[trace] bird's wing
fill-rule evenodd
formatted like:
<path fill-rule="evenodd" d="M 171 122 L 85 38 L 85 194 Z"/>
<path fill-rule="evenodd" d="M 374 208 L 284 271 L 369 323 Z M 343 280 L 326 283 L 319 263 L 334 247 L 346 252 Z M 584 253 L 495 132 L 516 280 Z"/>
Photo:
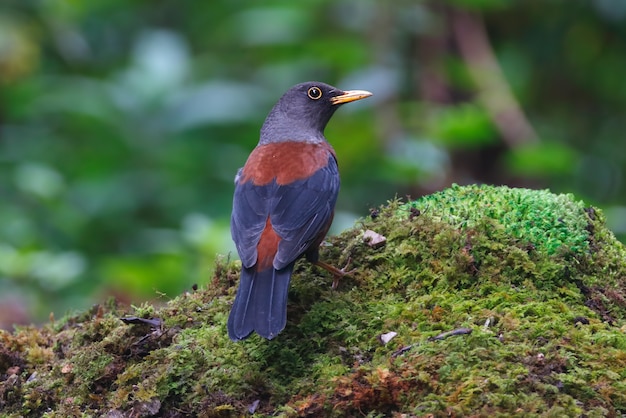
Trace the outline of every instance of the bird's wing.
<path fill-rule="evenodd" d="M 332 219 L 334 207 L 339 189 L 339 177 L 337 163 L 333 155 L 329 153 L 328 164 L 320 168 L 307 178 L 281 185 L 273 181 L 265 185 L 256 185 L 251 181 L 236 183 L 231 221 L 231 232 L 243 265 L 249 268 L 257 262 L 257 246 L 269 218 L 274 229 L 280 238 L 278 250 L 273 262 L 275 269 L 281 269 L 297 259 L 321 234 L 325 234 Z"/>
<path fill-rule="evenodd" d="M 270 216 L 274 229 L 281 238 L 274 262 L 275 267 L 280 268 L 292 262 L 302 254 L 316 241 L 323 239 L 320 235 L 325 235 L 332 221 L 336 201 L 340 185 L 337 163 L 333 155 L 329 155 L 328 164 L 318 170 L 310 177 L 281 187 L 278 198 Z"/>
<path fill-rule="evenodd" d="M 270 183 L 262 186 L 256 185 L 251 181 L 241 182 L 238 174 L 236 181 L 233 202 L 233 208 L 231 218 L 231 235 L 236 247 L 241 260 L 244 267 L 249 268 L 255 265 L 257 258 L 257 246 L 266 224 L 278 187 L 275 182 Z"/>

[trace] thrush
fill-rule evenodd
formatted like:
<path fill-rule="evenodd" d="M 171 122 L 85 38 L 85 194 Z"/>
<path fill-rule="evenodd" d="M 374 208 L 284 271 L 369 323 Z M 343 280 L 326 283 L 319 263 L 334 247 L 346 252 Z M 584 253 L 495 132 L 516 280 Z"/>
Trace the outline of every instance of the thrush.
<path fill-rule="evenodd" d="M 337 269 L 319 260 L 319 247 L 331 225 L 340 184 L 336 153 L 324 136 L 324 129 L 337 108 L 344 104 L 371 96 L 371 92 L 360 90 L 344 91 L 320 82 L 305 82 L 297 85 L 288 90 L 273 107 L 262 126 L 258 144 L 236 176 L 231 221 L 231 233 L 242 263 L 240 282 L 227 324 L 229 337 L 233 340 L 242 340 L 254 332 L 267 339 L 275 338 L 286 326 L 288 289 L 295 262 L 303 256 L 309 261 L 336 273 Z"/>

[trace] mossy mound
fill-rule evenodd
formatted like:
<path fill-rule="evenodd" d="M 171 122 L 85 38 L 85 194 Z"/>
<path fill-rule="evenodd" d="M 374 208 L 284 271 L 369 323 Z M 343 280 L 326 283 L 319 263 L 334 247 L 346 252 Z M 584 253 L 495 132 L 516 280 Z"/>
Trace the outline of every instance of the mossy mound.
<path fill-rule="evenodd" d="M 602 213 L 567 196 L 540 191 L 499 187 L 455 187 L 407 204 L 392 202 L 331 241 L 322 251 L 322 258 L 340 267 L 350 259 L 354 274 L 341 280 L 338 290 L 330 290 L 331 277 L 304 262 L 298 263 L 289 297 L 288 328 L 270 342 L 255 336 L 237 344 L 228 340 L 225 324 L 238 276 L 238 262 L 218 262 L 212 282 L 204 289 L 179 296 L 161 307 L 143 306 L 127 312 L 112 303 L 41 328 L 22 328 L 13 333 L 0 332 L 0 416 L 160 416 L 239 416 L 244 414 L 298 416 L 499 416 L 618 416 L 626 413 L 626 250 L 605 227 Z M 371 247 L 362 237 L 367 229 L 387 237 L 385 245 Z M 398 333 L 388 343 L 382 343 L 381 334 Z M 133 314 L 127 325 L 118 318 Z"/>

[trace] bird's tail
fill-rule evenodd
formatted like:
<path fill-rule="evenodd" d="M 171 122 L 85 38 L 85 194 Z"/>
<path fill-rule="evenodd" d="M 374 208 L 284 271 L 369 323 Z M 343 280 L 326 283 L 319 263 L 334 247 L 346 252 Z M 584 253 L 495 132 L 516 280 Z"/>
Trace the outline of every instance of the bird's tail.
<path fill-rule="evenodd" d="M 286 323 L 288 290 L 293 267 L 293 263 L 283 269 L 277 270 L 271 267 L 261 271 L 256 271 L 254 267 L 250 268 L 242 268 L 240 283 L 227 323 L 229 337 L 234 341 L 245 339 L 254 331 L 264 338 L 271 339 L 284 329 Z"/>

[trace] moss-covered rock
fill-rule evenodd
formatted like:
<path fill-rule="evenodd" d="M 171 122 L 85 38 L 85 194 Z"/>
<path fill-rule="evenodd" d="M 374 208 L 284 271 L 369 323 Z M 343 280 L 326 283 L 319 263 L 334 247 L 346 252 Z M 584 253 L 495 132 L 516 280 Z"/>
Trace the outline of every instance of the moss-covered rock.
<path fill-rule="evenodd" d="M 144 417 L 271 415 L 300 416 L 464 416 L 616 416 L 626 414 L 626 250 L 605 227 L 601 211 L 574 200 L 572 196 L 503 187 L 454 187 L 410 203 L 392 202 L 331 241 L 322 251 L 322 258 L 339 266 L 349 262 L 355 273 L 342 279 L 337 290 L 330 289 L 331 277 L 302 261 L 297 266 L 289 296 L 288 326 L 271 342 L 255 336 L 237 344 L 228 340 L 225 324 L 238 276 L 239 263 L 221 259 L 210 284 L 200 290 L 186 293 L 162 305 L 121 308 L 112 302 L 40 328 L 30 327 L 0 333 L 0 416 L 75 416 Z M 363 237 L 367 229 L 387 237 L 385 245 L 371 247 Z"/>

